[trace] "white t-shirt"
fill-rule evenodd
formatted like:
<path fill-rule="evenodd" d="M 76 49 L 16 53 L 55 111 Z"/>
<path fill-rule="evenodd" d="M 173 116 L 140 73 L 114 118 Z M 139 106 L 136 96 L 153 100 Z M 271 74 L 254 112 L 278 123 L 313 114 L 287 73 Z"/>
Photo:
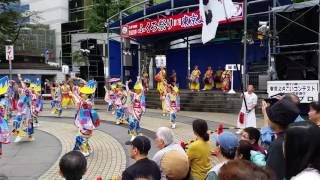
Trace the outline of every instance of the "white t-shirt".
<path fill-rule="evenodd" d="M 320 180 L 320 172 L 318 170 L 311 168 L 307 168 L 295 176 L 290 179 L 292 180 Z"/>
<path fill-rule="evenodd" d="M 245 98 L 248 110 L 253 109 L 251 108 L 255 105 L 257 105 L 258 98 L 256 94 L 254 93 L 249 94 L 248 92 L 243 93 L 245 94 Z M 243 99 L 241 110 L 241 112 L 245 112 L 244 113 L 246 112 L 246 107 Z M 255 110 L 251 111 L 254 112 L 254 111 Z"/>
<path fill-rule="evenodd" d="M 223 162 L 222 162 L 214 166 L 209 172 L 215 172 L 217 176 L 219 174 L 221 167 L 227 163 L 229 161 L 225 161 Z"/>
<path fill-rule="evenodd" d="M 183 148 L 178 144 L 171 144 L 166 147 L 160 150 L 153 156 L 152 160 L 161 168 L 161 164 L 160 164 L 162 159 L 165 154 L 166 153 L 170 151 L 176 151 L 180 152 L 186 156 L 187 158 L 187 155 Z M 161 170 L 161 172 L 162 180 L 165 179 L 166 179 L 165 176 L 162 172 Z"/>

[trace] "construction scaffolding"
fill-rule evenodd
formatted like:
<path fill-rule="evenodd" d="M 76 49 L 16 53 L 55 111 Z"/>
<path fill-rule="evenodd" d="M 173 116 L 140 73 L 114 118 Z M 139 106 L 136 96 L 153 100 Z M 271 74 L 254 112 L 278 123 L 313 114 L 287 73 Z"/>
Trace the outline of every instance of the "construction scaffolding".
<path fill-rule="evenodd" d="M 245 7 L 244 12 L 244 28 L 243 37 L 246 41 L 248 38 L 248 21 L 251 17 L 256 19 L 267 15 L 267 20 L 270 30 L 266 37 L 268 45 L 268 69 L 269 79 L 273 80 L 270 74 L 277 55 L 286 54 L 295 54 L 313 52 L 317 54 L 317 79 L 320 79 L 320 11 L 319 6 L 320 8 L 319 0 L 312 0 L 299 3 L 287 4 L 285 5 L 280 3 L 279 0 L 272 0 L 272 4 L 267 0 L 254 0 L 252 1 L 244 0 Z M 309 34 L 310 33 L 316 35 L 316 41 L 310 42 L 296 42 L 292 39 L 284 43 L 285 40 L 279 39 L 283 32 L 290 28 L 294 28 L 293 25 L 297 26 L 303 29 Z M 312 10 L 316 10 L 317 16 L 312 16 L 315 18 L 312 24 L 314 27 L 316 22 L 317 28 L 315 28 L 309 27 L 301 22 L 301 18 Z M 252 13 L 248 13 L 248 10 L 257 4 L 262 4 L 260 3 L 264 3 L 268 5 L 268 11 L 260 11 Z M 243 43 L 243 56 L 244 72 L 247 72 L 246 59 L 247 61 L 247 49 L 251 47 L 249 47 L 248 43 Z M 244 84 L 248 83 L 248 77 L 244 77 L 243 82 Z M 300 14 L 290 15 L 298 11 L 304 11 Z M 306 34 L 296 34 L 296 36 L 306 36 Z M 279 29 L 279 25 L 278 21 L 281 21 L 281 29 Z M 288 22 L 286 24 L 282 23 L 284 20 Z M 293 16 L 291 18 L 286 16 Z M 302 63 L 301 66 L 305 66 Z"/>

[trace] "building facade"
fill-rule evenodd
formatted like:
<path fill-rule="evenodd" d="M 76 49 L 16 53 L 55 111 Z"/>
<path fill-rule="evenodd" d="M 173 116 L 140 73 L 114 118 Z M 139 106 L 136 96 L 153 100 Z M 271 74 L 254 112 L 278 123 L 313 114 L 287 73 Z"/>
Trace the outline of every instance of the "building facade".
<path fill-rule="evenodd" d="M 30 22 L 36 22 L 42 24 L 49 25 L 50 29 L 55 31 L 55 46 L 56 46 L 54 54 L 54 61 L 59 64 L 61 64 L 62 43 L 61 40 L 61 24 L 65 22 L 68 22 L 69 19 L 68 6 L 69 5 L 67 0 L 54 0 L 56 1 L 48 0 L 22 0 L 21 3 L 26 4 L 30 5 L 29 6 L 30 11 L 35 12 L 36 12 L 38 17 L 40 17 L 35 20 Z"/>

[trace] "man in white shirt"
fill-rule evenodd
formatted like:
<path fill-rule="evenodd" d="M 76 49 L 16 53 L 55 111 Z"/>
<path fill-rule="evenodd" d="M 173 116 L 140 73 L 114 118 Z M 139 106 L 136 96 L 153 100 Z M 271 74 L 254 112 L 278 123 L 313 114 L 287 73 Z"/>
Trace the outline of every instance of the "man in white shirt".
<path fill-rule="evenodd" d="M 161 127 L 156 131 L 156 136 L 155 143 L 158 149 L 160 149 L 154 156 L 152 159 L 160 167 L 161 173 L 161 179 L 163 180 L 167 179 L 166 177 L 161 166 L 161 163 L 166 153 L 170 152 L 175 151 L 177 152 L 176 156 L 180 156 L 176 158 L 177 162 L 180 159 L 185 159 L 187 163 L 186 163 L 179 165 L 179 169 L 180 167 L 182 172 L 187 174 L 189 172 L 184 172 L 185 170 L 189 170 L 188 157 L 184 150 L 180 145 L 175 143 L 174 140 L 174 135 L 171 129 L 170 129 L 166 127 Z M 171 161 L 175 161 L 175 159 L 171 159 Z"/>
<path fill-rule="evenodd" d="M 247 90 L 248 91 L 244 93 L 244 97 L 242 93 L 241 98 L 243 99 L 242 106 L 240 111 L 239 116 L 237 123 L 237 128 L 241 128 L 242 129 L 249 127 L 256 127 L 256 120 L 255 109 L 257 104 L 258 98 L 256 94 L 254 92 L 254 86 L 252 85 L 248 85 Z M 245 104 L 246 101 L 246 106 Z"/>

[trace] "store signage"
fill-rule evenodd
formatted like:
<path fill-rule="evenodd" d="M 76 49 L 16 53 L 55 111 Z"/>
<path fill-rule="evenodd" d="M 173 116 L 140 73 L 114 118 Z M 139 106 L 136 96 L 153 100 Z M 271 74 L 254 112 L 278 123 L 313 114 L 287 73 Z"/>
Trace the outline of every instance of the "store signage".
<path fill-rule="evenodd" d="M 197 11 L 189 12 L 172 16 L 168 16 L 163 18 L 159 18 L 150 20 L 135 22 L 124 25 L 121 28 L 121 36 L 125 38 L 152 35 L 155 34 L 171 32 L 183 30 L 197 28 L 202 27 L 202 19 L 200 15 L 200 10 L 195 10 Z M 236 7 L 236 11 L 233 16 L 229 19 L 225 19 L 219 22 L 219 24 L 223 24 L 241 21 L 243 21 L 243 3 L 233 3 Z"/>

